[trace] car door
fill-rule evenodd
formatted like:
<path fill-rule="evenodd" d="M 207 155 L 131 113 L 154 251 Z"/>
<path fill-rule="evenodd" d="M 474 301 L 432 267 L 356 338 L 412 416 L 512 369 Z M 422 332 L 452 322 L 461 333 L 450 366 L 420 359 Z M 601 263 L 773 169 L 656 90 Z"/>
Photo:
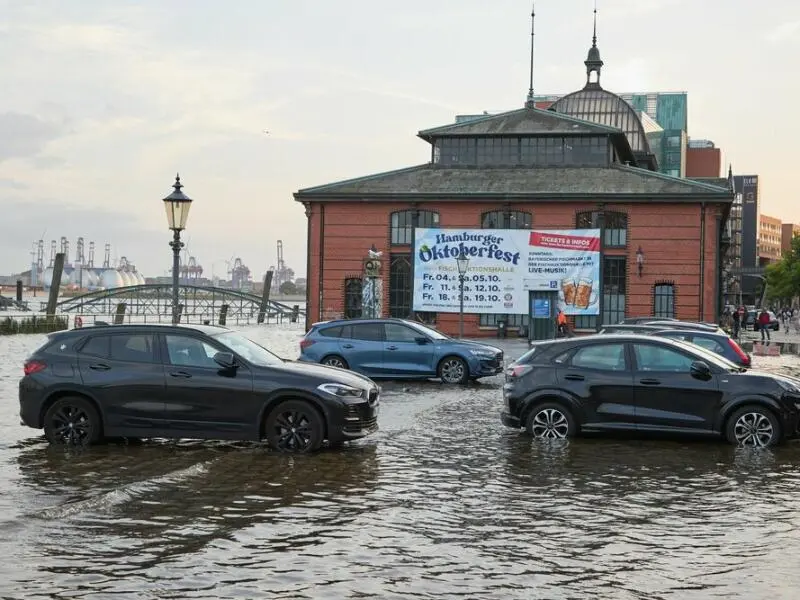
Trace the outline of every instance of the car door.
<path fill-rule="evenodd" d="M 343 331 L 339 344 L 345 359 L 352 370 L 368 375 L 379 375 L 385 372 L 382 364 L 383 360 L 384 332 L 383 323 L 376 322 L 353 323 L 349 328 L 349 339 L 343 336 L 347 333 Z"/>
<path fill-rule="evenodd" d="M 252 372 L 248 366 L 241 364 L 237 369 L 224 369 L 212 359 L 218 351 L 231 352 L 227 348 L 210 339 L 193 336 L 189 334 L 166 334 L 161 336 L 165 363 L 167 395 L 165 405 L 165 418 L 177 437 L 221 439 L 239 439 L 252 436 L 261 406 L 253 392 Z"/>
<path fill-rule="evenodd" d="M 615 343 L 600 343 L 584 346 L 566 356 L 557 358 L 557 376 L 559 384 L 579 400 L 584 411 L 583 421 L 585 429 L 635 429 L 635 417 L 633 389 L 633 379 L 624 342 Z"/>
<path fill-rule="evenodd" d="M 147 332 L 92 335 L 78 350 L 78 364 L 83 384 L 98 401 L 103 413 L 105 434 L 111 436 L 147 437 L 158 434 L 163 427 L 166 388 L 164 367 L 161 361 L 156 335 Z"/>
<path fill-rule="evenodd" d="M 707 380 L 697 379 L 689 372 L 692 362 L 703 359 L 681 349 L 653 341 L 632 343 L 634 366 L 634 389 L 637 426 L 643 430 L 712 431 L 722 395 L 719 389 L 717 376 L 713 376 Z"/>
<path fill-rule="evenodd" d="M 434 359 L 434 345 L 430 339 L 421 332 L 400 323 L 384 323 L 383 361 L 382 367 L 386 375 L 409 376 L 431 376 L 435 374 Z M 425 343 L 420 342 L 425 339 Z"/>

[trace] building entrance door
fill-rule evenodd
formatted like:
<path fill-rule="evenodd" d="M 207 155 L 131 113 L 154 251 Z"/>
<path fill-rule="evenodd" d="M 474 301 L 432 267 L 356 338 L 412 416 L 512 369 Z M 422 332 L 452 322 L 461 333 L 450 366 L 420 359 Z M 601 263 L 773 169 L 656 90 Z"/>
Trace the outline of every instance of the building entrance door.
<path fill-rule="evenodd" d="M 558 307 L 558 291 L 529 291 L 529 319 L 530 323 L 529 332 L 529 340 L 547 340 L 556 338 L 556 318 Z"/>

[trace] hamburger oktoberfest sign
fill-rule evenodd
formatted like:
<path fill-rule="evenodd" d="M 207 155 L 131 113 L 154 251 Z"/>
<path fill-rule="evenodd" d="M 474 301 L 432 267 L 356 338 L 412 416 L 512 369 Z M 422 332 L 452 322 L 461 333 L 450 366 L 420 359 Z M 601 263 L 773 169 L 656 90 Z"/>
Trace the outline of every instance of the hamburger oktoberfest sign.
<path fill-rule="evenodd" d="M 599 313 L 600 229 L 566 230 L 515 230 L 418 228 L 415 232 L 413 310 L 418 311 L 441 312 L 459 312 L 459 277 L 456 258 L 463 248 L 470 260 L 464 283 L 464 312 L 469 313 L 529 314 L 528 291 L 558 291 L 560 308 L 568 315 L 595 315 Z"/>

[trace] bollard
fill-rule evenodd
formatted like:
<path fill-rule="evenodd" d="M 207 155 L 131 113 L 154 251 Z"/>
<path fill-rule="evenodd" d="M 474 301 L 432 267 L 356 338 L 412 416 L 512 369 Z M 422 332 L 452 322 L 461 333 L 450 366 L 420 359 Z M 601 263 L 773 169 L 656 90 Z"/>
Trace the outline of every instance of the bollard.
<path fill-rule="evenodd" d="M 292 306 L 291 323 L 297 323 L 299 316 L 299 305 L 296 304 Z"/>
<path fill-rule="evenodd" d="M 220 309 L 218 324 L 221 326 L 225 326 L 226 322 L 229 305 L 227 304 L 223 304 Z"/>
<path fill-rule="evenodd" d="M 16 299 L 17 303 L 21 305 L 23 298 L 23 284 L 22 280 L 17 280 L 16 283 Z"/>
<path fill-rule="evenodd" d="M 497 338 L 507 338 L 506 320 L 501 320 L 497 322 Z"/>

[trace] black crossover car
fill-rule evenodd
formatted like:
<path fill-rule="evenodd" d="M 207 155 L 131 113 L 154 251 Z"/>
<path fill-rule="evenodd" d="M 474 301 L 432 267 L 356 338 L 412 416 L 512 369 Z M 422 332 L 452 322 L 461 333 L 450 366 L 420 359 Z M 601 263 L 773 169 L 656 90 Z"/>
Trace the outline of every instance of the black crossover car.
<path fill-rule="evenodd" d="M 376 431 L 380 389 L 369 378 L 339 369 L 283 360 L 240 334 L 222 327 L 200 326 L 122 325 L 70 330 L 49 335 L 47 342 L 26 360 L 19 390 L 21 424 L 44 431 L 49 442 L 86 445 L 107 437 L 266 440 L 273 449 L 290 452 L 316 451 L 326 439 L 332 446 Z"/>
<path fill-rule="evenodd" d="M 584 432 L 620 431 L 690 433 L 726 437 L 731 443 L 752 446 L 772 446 L 796 433 L 800 411 L 800 380 L 758 371 L 748 371 L 699 346 L 657 336 L 625 335 L 591 336 L 538 343 L 507 369 L 503 391 L 505 403 L 502 418 L 503 424 L 517 429 L 524 428 L 536 438 L 565 438 Z"/>

